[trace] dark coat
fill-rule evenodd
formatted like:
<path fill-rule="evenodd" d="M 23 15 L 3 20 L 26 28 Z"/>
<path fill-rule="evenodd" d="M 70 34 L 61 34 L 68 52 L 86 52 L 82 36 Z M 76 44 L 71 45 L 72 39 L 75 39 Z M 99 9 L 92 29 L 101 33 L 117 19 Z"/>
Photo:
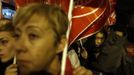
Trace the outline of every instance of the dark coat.
<path fill-rule="evenodd" d="M 6 69 L 9 65 L 13 63 L 13 59 L 9 60 L 8 62 L 4 63 L 3 64 L 0 60 L 0 75 L 4 75 Z"/>
<path fill-rule="evenodd" d="M 132 57 L 126 56 L 124 60 L 122 60 L 122 64 L 120 66 L 115 72 L 113 75 L 134 75 L 134 58 Z"/>
<path fill-rule="evenodd" d="M 117 37 L 117 35 L 113 32 L 111 32 L 105 42 L 102 48 L 100 49 L 102 49 L 100 54 L 96 61 L 96 62 L 93 63 L 93 65 L 96 70 L 105 73 L 102 75 L 134 75 L 134 57 L 131 57 L 127 55 L 125 45 L 127 41 L 127 40 L 126 36 L 122 37 Z"/>
<path fill-rule="evenodd" d="M 99 51 L 101 51 L 99 56 L 97 58 L 95 62 L 93 62 L 92 66 L 97 70 L 98 70 L 105 73 L 110 73 L 116 71 L 116 69 L 120 66 L 122 58 L 124 54 L 124 48 L 125 50 L 124 46 L 126 39 L 126 37 L 120 37 L 116 35 L 114 31 L 111 31 L 107 38 L 106 39 L 106 40 L 103 45 L 100 49 L 102 49 Z"/>

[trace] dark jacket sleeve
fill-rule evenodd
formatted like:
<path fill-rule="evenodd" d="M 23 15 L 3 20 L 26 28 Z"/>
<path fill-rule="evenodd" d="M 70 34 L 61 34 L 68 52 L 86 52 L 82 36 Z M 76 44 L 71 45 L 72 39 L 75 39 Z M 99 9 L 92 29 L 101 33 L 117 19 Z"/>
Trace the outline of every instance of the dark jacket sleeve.
<path fill-rule="evenodd" d="M 115 32 L 111 32 L 108 36 L 105 42 L 104 43 L 104 44 L 101 49 L 100 55 L 98 56 L 96 61 L 92 63 L 94 64 L 93 65 L 95 68 L 96 69 L 106 73 L 112 72 L 116 70 L 121 64 L 121 59 L 123 55 L 124 47 L 124 45 L 126 37 L 120 37 L 115 34 Z"/>

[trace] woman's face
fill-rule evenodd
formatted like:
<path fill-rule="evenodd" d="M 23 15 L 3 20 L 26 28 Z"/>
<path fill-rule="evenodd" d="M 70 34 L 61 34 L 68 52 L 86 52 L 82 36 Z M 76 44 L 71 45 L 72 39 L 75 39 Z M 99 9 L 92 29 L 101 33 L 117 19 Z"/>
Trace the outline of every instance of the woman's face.
<path fill-rule="evenodd" d="M 95 36 L 95 44 L 98 48 L 104 41 L 104 34 L 102 32 L 98 32 Z"/>
<path fill-rule="evenodd" d="M 11 59 L 13 58 L 14 52 L 13 47 L 14 49 L 13 44 L 14 46 L 14 40 L 11 33 L 6 31 L 2 31 L 4 32 L 0 32 L 0 58 L 2 62 L 6 62 Z"/>
<path fill-rule="evenodd" d="M 46 19 L 45 21 L 46 18 L 41 17 L 43 16 L 36 15 L 34 15 L 24 24 L 20 22 L 17 26 L 16 24 L 15 30 L 16 36 L 16 49 L 17 63 L 19 67 L 20 72 L 25 73 L 29 73 L 35 71 L 39 71 L 43 69 L 47 69 L 47 68 L 51 63 L 53 59 L 56 55 L 57 45 L 55 45 L 55 33 L 52 29 L 51 27 L 50 29 L 49 23 Z"/>

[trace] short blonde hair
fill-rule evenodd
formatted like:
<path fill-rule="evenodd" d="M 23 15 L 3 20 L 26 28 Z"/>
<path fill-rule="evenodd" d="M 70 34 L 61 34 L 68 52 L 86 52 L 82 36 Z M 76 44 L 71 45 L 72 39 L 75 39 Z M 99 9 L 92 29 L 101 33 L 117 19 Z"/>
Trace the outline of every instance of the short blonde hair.
<path fill-rule="evenodd" d="M 17 11 L 13 19 L 13 24 L 14 26 L 21 22 L 22 23 L 26 24 L 25 23 L 35 14 L 40 15 L 43 17 L 47 18 L 49 23 L 50 23 L 50 26 L 54 31 L 59 38 L 62 36 L 60 35 L 65 35 L 68 27 L 68 19 L 66 14 L 62 9 L 57 6 L 44 4 L 38 3 L 34 3 L 30 4 L 19 9 Z"/>

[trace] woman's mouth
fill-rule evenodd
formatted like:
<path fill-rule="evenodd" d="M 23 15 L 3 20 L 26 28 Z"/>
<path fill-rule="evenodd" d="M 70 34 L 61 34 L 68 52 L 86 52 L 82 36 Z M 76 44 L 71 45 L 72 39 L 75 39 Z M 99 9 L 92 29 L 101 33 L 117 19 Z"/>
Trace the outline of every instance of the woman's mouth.
<path fill-rule="evenodd" d="M 0 57 L 4 56 L 7 52 L 6 50 L 2 50 L 2 52 L 0 49 Z"/>
<path fill-rule="evenodd" d="M 0 57 L 4 56 L 4 54 L 0 54 Z"/>
<path fill-rule="evenodd" d="M 17 60 L 17 63 L 21 65 L 25 65 L 30 63 L 30 61 L 26 60 Z"/>

